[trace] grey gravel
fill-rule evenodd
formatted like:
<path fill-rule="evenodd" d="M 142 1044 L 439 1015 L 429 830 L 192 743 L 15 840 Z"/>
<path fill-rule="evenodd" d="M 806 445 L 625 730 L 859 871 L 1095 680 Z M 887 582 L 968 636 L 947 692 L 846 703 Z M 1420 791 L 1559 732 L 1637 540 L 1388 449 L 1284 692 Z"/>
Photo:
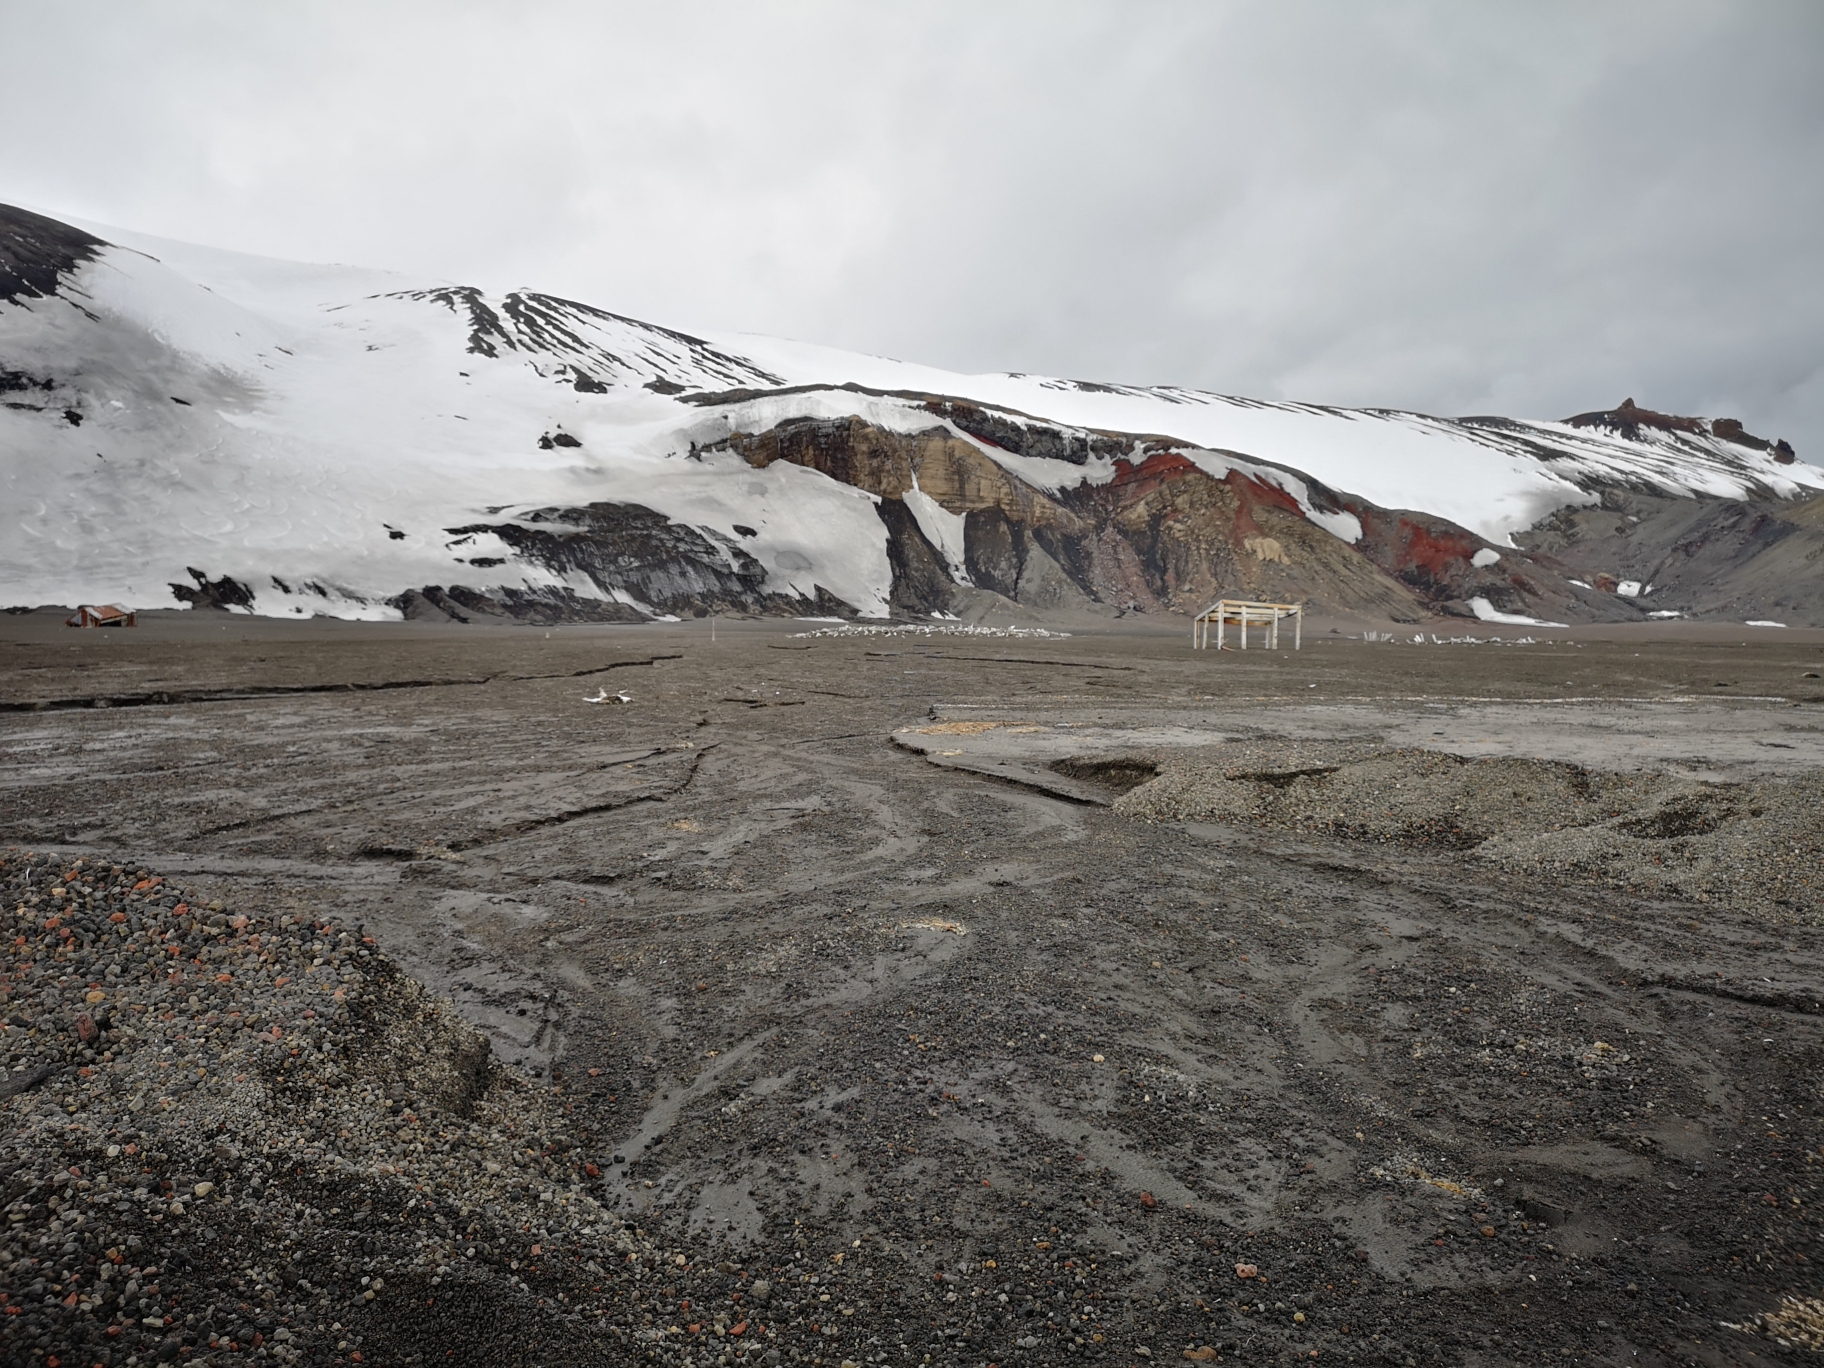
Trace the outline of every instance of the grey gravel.
<path fill-rule="evenodd" d="M 590 1292 L 606 1264 L 656 1264 L 673 1256 L 602 1209 L 589 1135 L 566 1131 L 561 1089 L 540 1088 L 494 1063 L 485 1039 L 393 966 L 359 927 L 304 920 L 255 921 L 194 900 L 144 870 L 81 860 L 61 864 L 14 852 L 0 864 L 10 975 L 0 990 L 7 1101 L 0 1116 L 0 1171 L 6 1183 L 0 1282 L 21 1312 L 5 1321 L 8 1365 L 52 1355 L 83 1364 L 414 1362 L 432 1340 L 464 1346 L 435 1360 L 478 1364 L 619 1362 L 624 1329 L 603 1329 L 607 1306 Z"/>
<path fill-rule="evenodd" d="M 1378 844 L 1468 851 L 1504 869 L 1721 907 L 1762 922 L 1819 924 L 1824 915 L 1824 773 L 1719 784 L 1649 770 L 1605 771 L 1567 763 L 1506 757 L 1474 759 L 1423 749 L 1390 749 L 1331 742 L 1251 741 L 1163 759 L 1158 777 L 1122 795 L 1114 809 L 1141 820 L 1228 822 Z"/>

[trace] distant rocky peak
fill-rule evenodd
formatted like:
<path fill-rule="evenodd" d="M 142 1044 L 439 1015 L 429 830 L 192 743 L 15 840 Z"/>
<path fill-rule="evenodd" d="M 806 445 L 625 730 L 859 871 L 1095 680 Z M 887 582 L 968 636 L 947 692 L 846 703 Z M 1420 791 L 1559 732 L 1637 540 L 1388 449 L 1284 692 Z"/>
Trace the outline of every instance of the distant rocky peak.
<path fill-rule="evenodd" d="M 1797 454 L 1784 439 L 1769 441 L 1746 431 L 1740 420 L 1732 418 L 1707 419 L 1666 414 L 1638 406 L 1631 396 L 1614 409 L 1582 413 L 1564 420 L 1569 426 L 1608 429 L 1630 440 L 1638 440 L 1643 429 L 1700 436 L 1710 436 L 1750 450 L 1772 453 L 1775 460 L 1782 464 L 1793 464 Z"/>
<path fill-rule="evenodd" d="M 513 352 L 551 378 L 584 393 L 603 393 L 619 383 L 641 384 L 657 393 L 672 394 L 737 385 L 779 385 L 781 378 L 691 335 L 553 296 L 527 291 L 511 292 L 494 300 L 471 285 L 389 292 L 381 298 L 437 304 L 450 311 L 468 329 L 467 352 L 495 360 Z"/>

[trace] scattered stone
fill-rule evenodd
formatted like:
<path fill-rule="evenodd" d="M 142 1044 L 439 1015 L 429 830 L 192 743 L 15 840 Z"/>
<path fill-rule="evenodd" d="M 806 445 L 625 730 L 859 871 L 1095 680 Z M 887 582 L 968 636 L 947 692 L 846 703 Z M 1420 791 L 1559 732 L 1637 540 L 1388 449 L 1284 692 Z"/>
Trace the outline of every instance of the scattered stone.
<path fill-rule="evenodd" d="M 1804 1296 L 1785 1296 L 1774 1310 L 1758 1314 L 1746 1322 L 1733 1324 L 1725 1322 L 1727 1328 L 1760 1335 L 1788 1349 L 1803 1349 L 1815 1352 L 1824 1351 L 1824 1298 Z"/>

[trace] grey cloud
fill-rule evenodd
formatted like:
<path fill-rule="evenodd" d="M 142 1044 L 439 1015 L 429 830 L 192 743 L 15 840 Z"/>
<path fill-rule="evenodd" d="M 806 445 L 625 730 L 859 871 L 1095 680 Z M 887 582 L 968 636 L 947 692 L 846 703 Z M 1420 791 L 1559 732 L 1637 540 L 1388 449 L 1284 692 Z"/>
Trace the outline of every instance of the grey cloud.
<path fill-rule="evenodd" d="M 44 209 L 271 255 L 383 265 L 497 286 L 533 285 L 674 325 L 772 332 L 964 369 L 1021 369 L 1342 403 L 1551 417 L 1632 397 L 1669 410 L 1735 414 L 1818 460 L 1824 450 L 1824 10 L 1811 3 L 1701 4 L 1631 4 L 688 5 L 61 5 L 0 16 L 0 49 L 10 53 L 0 112 L 18 134 L 0 146 L 0 196 Z"/>

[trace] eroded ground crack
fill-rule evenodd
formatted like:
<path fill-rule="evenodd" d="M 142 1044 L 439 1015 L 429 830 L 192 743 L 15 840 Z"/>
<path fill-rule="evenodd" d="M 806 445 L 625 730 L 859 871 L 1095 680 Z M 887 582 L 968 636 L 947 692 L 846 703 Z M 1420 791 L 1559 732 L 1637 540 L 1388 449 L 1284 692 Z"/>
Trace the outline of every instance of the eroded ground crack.
<path fill-rule="evenodd" d="M 704 756 L 719 743 L 711 743 L 693 752 L 682 777 L 677 783 L 661 789 L 651 789 L 495 828 L 484 834 L 448 843 L 447 849 L 453 852 L 467 851 L 525 834 L 642 803 L 666 801 L 688 789 Z"/>
<path fill-rule="evenodd" d="M 136 693 L 102 693 L 47 699 L 0 702 L 0 713 L 24 713 L 71 710 L 166 706 L 257 700 L 270 697 L 479 686 L 505 679 L 513 682 L 586 677 L 622 668 L 654 665 L 661 660 L 682 659 L 681 653 L 667 653 L 639 659 L 616 661 L 575 671 L 552 673 L 378 681 L 372 682 L 344 681 L 302 685 L 253 685 L 207 688 L 150 690 Z"/>

